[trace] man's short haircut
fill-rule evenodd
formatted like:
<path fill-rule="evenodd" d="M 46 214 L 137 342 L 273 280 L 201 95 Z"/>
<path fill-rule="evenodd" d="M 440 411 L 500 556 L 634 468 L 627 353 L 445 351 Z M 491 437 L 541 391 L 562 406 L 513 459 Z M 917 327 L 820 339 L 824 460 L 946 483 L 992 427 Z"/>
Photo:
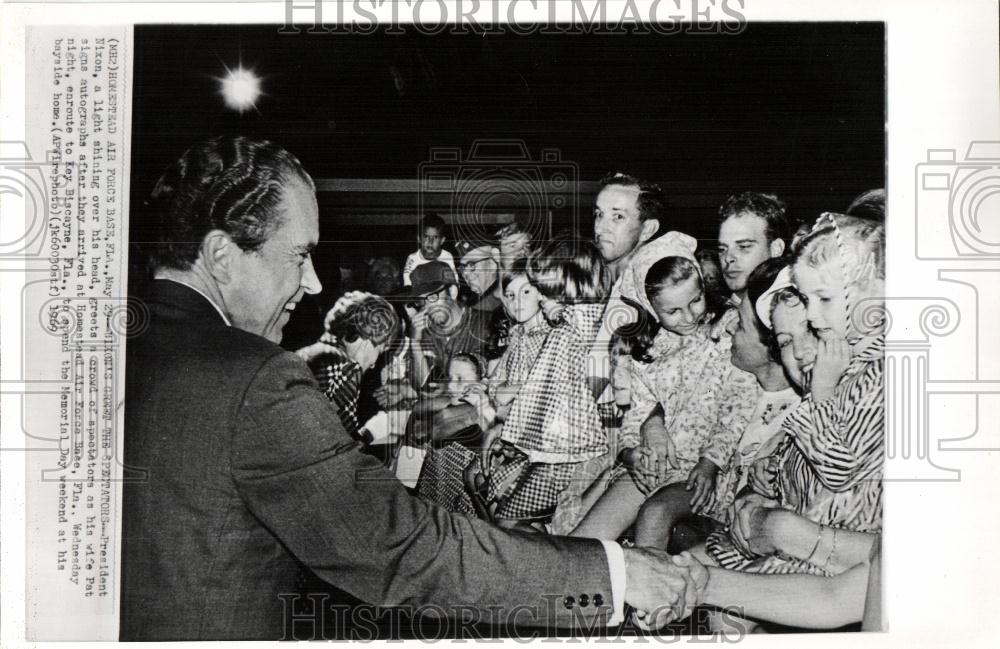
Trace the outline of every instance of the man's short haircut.
<path fill-rule="evenodd" d="M 302 182 L 313 192 L 315 185 L 295 156 L 273 142 L 232 136 L 217 136 L 192 146 L 160 176 L 145 206 L 145 211 L 153 226 L 150 256 L 153 267 L 186 270 L 197 260 L 202 242 L 211 230 L 225 231 L 243 251 L 257 251 L 286 219 L 277 209 L 288 185 L 295 180 Z"/>
<path fill-rule="evenodd" d="M 443 218 L 439 215 L 435 213 L 426 213 L 420 220 L 418 224 L 418 233 L 421 237 L 427 228 L 435 228 L 442 236 L 446 235 L 446 224 Z"/>
<path fill-rule="evenodd" d="M 783 241 L 788 247 L 791 230 L 785 203 L 774 194 L 747 191 L 742 193 L 728 196 L 720 207 L 718 213 L 719 217 L 718 222 L 719 226 L 732 217 L 738 217 L 747 214 L 757 215 L 766 221 L 765 234 L 768 243 L 778 240 Z"/>
<path fill-rule="evenodd" d="M 660 185 L 642 179 L 630 174 L 622 172 L 611 172 L 600 180 L 601 189 L 608 186 L 638 187 L 639 193 L 637 204 L 640 220 L 644 222 L 653 219 L 657 220 L 662 228 L 664 224 L 666 209 L 664 192 Z"/>
<path fill-rule="evenodd" d="M 864 192 L 855 198 L 845 212 L 847 215 L 870 219 L 881 222 L 885 221 L 886 190 L 883 188 L 876 188 Z"/>

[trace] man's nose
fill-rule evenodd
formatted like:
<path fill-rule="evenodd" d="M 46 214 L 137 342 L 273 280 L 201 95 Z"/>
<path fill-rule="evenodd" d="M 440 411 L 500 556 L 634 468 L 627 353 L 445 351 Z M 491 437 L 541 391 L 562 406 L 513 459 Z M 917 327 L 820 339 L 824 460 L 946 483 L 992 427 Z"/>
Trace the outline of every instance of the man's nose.
<path fill-rule="evenodd" d="M 304 265 L 303 272 L 300 284 L 306 293 L 311 294 L 316 294 L 320 293 L 322 289 L 322 285 L 315 271 L 311 257 L 308 257 Z"/>

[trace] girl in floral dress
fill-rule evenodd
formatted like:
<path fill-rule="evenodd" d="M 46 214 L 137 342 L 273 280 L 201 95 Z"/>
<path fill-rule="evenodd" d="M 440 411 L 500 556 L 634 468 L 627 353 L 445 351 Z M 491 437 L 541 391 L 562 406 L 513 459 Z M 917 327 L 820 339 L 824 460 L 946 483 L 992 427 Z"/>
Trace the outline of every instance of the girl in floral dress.
<path fill-rule="evenodd" d="M 717 342 L 710 339 L 703 284 L 695 255 L 696 240 L 682 233 L 670 232 L 643 247 L 634 259 L 622 289 L 628 295 L 633 287 L 643 287 L 635 294 L 648 319 L 658 322 L 651 344 L 636 343 L 630 363 L 631 406 L 624 418 L 620 439 L 619 460 L 624 470 L 617 471 L 617 477 L 570 535 L 615 540 L 634 522 L 636 544 L 664 547 L 674 522 L 692 512 L 715 515 L 716 479 L 721 468 L 727 465 L 757 400 L 758 388 L 754 376 L 736 369 L 730 362 L 730 338 Z M 663 410 L 664 429 L 660 427 L 658 438 L 641 439 L 640 427 L 658 404 Z"/>

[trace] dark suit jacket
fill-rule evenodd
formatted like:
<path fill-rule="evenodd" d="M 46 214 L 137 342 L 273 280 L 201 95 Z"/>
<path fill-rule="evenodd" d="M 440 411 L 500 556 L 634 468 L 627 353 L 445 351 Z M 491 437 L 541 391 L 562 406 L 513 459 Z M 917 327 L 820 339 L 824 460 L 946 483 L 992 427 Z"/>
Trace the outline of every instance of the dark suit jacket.
<path fill-rule="evenodd" d="M 475 606 L 495 622 L 516 622 L 565 626 L 581 620 L 590 624 L 610 616 L 611 592 L 605 552 L 598 541 L 506 533 L 478 521 L 452 514 L 411 497 L 396 479 L 360 448 L 344 431 L 336 413 L 299 357 L 260 337 L 226 325 L 210 303 L 198 293 L 178 283 L 159 280 L 144 303 L 150 316 L 139 321 L 127 344 L 125 461 L 130 470 L 147 470 L 146 480 L 126 482 L 124 493 L 121 640 L 150 639 L 285 638 L 282 593 L 293 593 L 297 558 L 325 580 L 368 602 L 381 605 Z"/>

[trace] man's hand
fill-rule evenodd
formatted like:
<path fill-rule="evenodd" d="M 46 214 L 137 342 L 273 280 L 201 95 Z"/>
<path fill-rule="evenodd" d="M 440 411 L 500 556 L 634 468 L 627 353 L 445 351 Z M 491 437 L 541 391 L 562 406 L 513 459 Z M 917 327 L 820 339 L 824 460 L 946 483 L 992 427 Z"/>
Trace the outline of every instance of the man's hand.
<path fill-rule="evenodd" d="M 810 389 L 811 389 L 813 401 L 819 403 L 833 396 L 841 377 L 849 364 L 850 352 L 848 343 L 843 339 L 831 334 L 825 334 L 818 342 L 816 360 L 812 372 Z"/>
<path fill-rule="evenodd" d="M 707 458 L 701 458 L 689 475 L 685 489 L 692 492 L 692 497 L 690 503 L 693 511 L 697 513 L 706 510 L 714 500 L 715 493 L 715 479 L 720 468 Z"/>
<path fill-rule="evenodd" d="M 707 587 L 710 576 L 708 569 L 695 558 L 689 551 L 685 551 L 677 555 L 672 555 L 671 558 L 675 565 L 688 569 L 692 581 L 691 585 L 694 592 L 690 596 L 686 593 L 685 600 L 690 605 L 699 605 L 704 603 L 705 592 Z"/>
<path fill-rule="evenodd" d="M 408 381 L 396 380 L 389 382 L 375 390 L 373 394 L 380 407 L 385 410 L 389 410 L 397 404 L 403 401 L 418 398 L 418 394 L 409 383 Z"/>
<path fill-rule="evenodd" d="M 731 536 L 737 544 L 757 555 L 763 555 L 772 554 L 776 549 L 768 523 L 771 512 L 779 511 L 777 502 L 760 495 L 751 493 L 738 500 L 734 504 L 734 513 L 731 528 Z"/>
<path fill-rule="evenodd" d="M 689 567 L 677 565 L 665 551 L 651 548 L 628 548 L 624 550 L 626 568 L 626 586 L 625 602 L 636 609 L 636 625 L 643 630 L 656 630 L 675 620 L 687 617 L 697 602 L 698 588 Z"/>
<path fill-rule="evenodd" d="M 419 311 L 419 312 L 409 307 L 406 307 L 410 322 L 410 338 L 414 341 L 418 341 L 422 339 L 427 326 L 427 313 L 426 309 Z"/>
<path fill-rule="evenodd" d="M 316 358 L 324 354 L 333 353 L 340 353 L 340 350 L 332 344 L 333 340 L 329 333 L 325 333 L 314 343 L 308 346 L 298 349 L 295 353 L 307 363 L 311 363 Z"/>

